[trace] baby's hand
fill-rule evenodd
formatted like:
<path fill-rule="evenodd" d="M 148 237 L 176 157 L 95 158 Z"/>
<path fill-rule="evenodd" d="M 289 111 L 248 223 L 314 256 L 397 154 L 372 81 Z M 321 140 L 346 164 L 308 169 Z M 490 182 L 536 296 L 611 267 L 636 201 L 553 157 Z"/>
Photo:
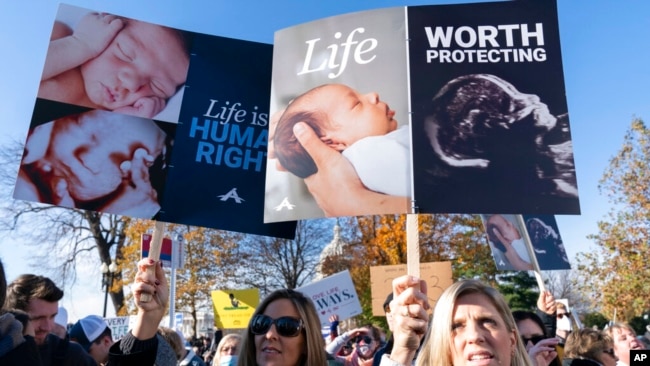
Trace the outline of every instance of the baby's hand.
<path fill-rule="evenodd" d="M 103 13 L 89 13 L 80 20 L 75 29 L 72 36 L 76 39 L 91 52 L 92 57 L 96 57 L 107 48 L 110 43 L 124 26 L 125 24 L 123 20 L 114 15 Z"/>
<path fill-rule="evenodd" d="M 151 218 L 161 209 L 157 199 L 157 193 L 152 186 L 149 173 L 149 168 L 154 163 L 155 157 L 150 155 L 144 148 L 139 148 L 134 153 L 132 161 L 121 162 L 120 168 L 125 178 L 120 192 L 115 199 L 103 207 L 103 211 L 124 215 L 145 218 Z"/>
<path fill-rule="evenodd" d="M 165 100 L 162 98 L 154 96 L 140 98 L 136 101 L 133 106 L 135 110 L 133 114 L 137 116 L 147 118 L 151 118 L 163 110 L 166 104 Z"/>

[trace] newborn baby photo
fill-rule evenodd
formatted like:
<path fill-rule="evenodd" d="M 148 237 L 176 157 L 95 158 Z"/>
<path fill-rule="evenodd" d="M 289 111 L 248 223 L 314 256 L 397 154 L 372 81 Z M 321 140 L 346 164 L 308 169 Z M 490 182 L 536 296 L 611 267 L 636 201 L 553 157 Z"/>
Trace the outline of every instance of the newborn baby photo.
<path fill-rule="evenodd" d="M 171 122 L 177 122 L 189 65 L 189 54 L 190 40 L 189 33 L 158 25 L 105 13 L 99 13 L 67 5 L 61 5 L 51 35 L 44 68 L 38 92 L 38 97 L 82 106 Z"/>

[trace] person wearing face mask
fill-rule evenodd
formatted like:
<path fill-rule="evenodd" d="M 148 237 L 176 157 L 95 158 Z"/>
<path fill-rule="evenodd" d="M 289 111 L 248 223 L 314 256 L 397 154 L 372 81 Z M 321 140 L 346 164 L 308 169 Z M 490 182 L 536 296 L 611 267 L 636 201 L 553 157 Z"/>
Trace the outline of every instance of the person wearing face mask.
<path fill-rule="evenodd" d="M 630 366 L 630 350 L 641 350 L 646 348 L 637 337 L 635 331 L 630 325 L 623 323 L 615 323 L 610 325 L 604 330 L 613 340 L 613 349 L 618 360 L 617 362 L 617 366 Z"/>
<path fill-rule="evenodd" d="M 342 347 L 351 340 L 357 345 L 352 353 L 346 356 L 336 356 L 337 360 L 341 361 L 346 366 L 371 366 L 373 362 L 373 356 L 380 346 L 380 341 L 381 333 L 380 329 L 373 325 L 368 325 L 348 331 L 338 337 L 326 346 L 327 353 L 333 356 L 337 355 Z"/>
<path fill-rule="evenodd" d="M 238 356 L 237 356 L 242 338 L 239 334 L 231 333 L 233 334 L 228 334 L 221 339 L 217 346 L 215 356 L 212 361 L 212 366 L 234 366 L 237 364 Z"/>
<path fill-rule="evenodd" d="M 570 313 L 567 308 L 563 303 L 559 302 L 557 303 L 556 320 L 556 337 L 560 340 L 560 344 L 564 345 L 569 334 L 572 330 L 572 325 L 570 317 Z"/>

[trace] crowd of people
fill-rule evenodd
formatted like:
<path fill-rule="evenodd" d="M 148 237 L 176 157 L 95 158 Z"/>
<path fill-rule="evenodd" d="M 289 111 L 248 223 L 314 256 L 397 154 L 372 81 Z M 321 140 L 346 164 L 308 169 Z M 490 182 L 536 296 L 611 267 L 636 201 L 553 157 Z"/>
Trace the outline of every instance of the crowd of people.
<path fill-rule="evenodd" d="M 400 365 L 435 366 L 489 365 L 530 366 L 630 366 L 630 351 L 646 349 L 630 325 L 622 323 L 611 323 L 603 330 L 576 327 L 570 320 L 571 312 L 548 291 L 541 292 L 537 302 L 537 312 L 511 310 L 501 292 L 477 280 L 459 280 L 445 290 L 432 308 L 429 303 L 426 282 L 410 275 L 396 278 L 384 305 L 390 336 L 376 325 L 368 324 L 339 333 L 339 318 L 335 315 L 331 317 L 330 337 L 323 337 L 319 316 L 312 301 L 298 290 L 279 289 L 266 296 L 257 307 L 244 331 L 224 335 L 219 330 L 212 339 L 206 337 L 191 344 L 176 330 L 160 326 L 169 301 L 169 287 L 160 263 L 144 258 L 138 264 L 138 271 L 131 288 L 138 311 L 135 322 L 127 334 L 114 343 L 110 329 L 102 317 L 91 315 L 78 320 L 66 333 L 56 335 L 55 324 L 68 316 L 57 304 L 64 294 L 49 278 L 31 274 L 21 275 L 8 285 L 0 261 L 0 365 L 180 365 L 203 366 L 235 365 L 242 366 L 287 365 L 396 366 Z"/>

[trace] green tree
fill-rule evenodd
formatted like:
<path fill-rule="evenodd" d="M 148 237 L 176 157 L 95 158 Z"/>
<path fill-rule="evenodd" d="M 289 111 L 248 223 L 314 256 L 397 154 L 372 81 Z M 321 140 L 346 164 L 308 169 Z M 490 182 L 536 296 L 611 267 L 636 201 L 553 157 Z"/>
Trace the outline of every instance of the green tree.
<path fill-rule="evenodd" d="M 584 314 L 582 322 L 584 327 L 591 327 L 595 326 L 599 329 L 603 329 L 608 323 L 608 319 L 602 314 L 598 312 L 589 312 Z"/>
<path fill-rule="evenodd" d="M 608 198 L 613 207 L 607 217 L 598 223 L 599 233 L 591 236 L 598 248 L 594 253 L 579 253 L 579 269 L 588 274 L 590 280 L 587 286 L 595 288 L 593 301 L 601 304 L 603 314 L 612 319 L 615 311 L 619 320 L 628 321 L 641 314 L 650 307 L 650 281 L 650 267 L 647 262 L 650 256 L 650 171 L 647 166 L 650 159 L 650 131 L 641 119 L 634 119 L 625 135 L 622 147 L 612 159 L 599 184 L 599 188 Z"/>
<path fill-rule="evenodd" d="M 635 330 L 636 334 L 640 335 L 644 335 L 646 333 L 647 320 L 642 317 L 644 316 L 635 316 L 628 321 L 628 324 Z"/>
<path fill-rule="evenodd" d="M 535 311 L 537 300 L 539 296 L 539 290 L 536 278 L 526 271 L 510 271 L 498 276 L 499 284 L 496 288 L 504 295 L 509 306 L 513 310 Z"/>

